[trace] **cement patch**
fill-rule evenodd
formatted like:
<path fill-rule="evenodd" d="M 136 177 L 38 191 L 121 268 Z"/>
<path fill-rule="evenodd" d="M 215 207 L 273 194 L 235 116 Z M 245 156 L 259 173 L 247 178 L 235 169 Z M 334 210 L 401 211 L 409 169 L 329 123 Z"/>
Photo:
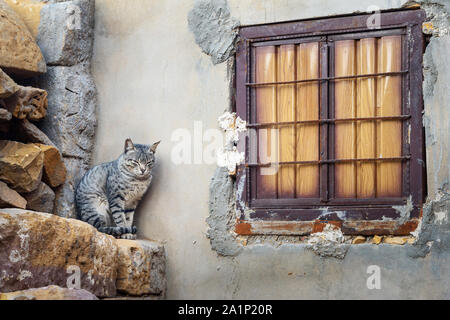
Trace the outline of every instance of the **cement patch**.
<path fill-rule="evenodd" d="M 226 0 L 197 0 L 194 5 L 193 9 L 189 12 L 188 19 L 189 28 L 194 35 L 196 43 L 198 44 L 204 53 L 211 56 L 212 62 L 216 64 L 226 61 L 230 56 L 234 54 L 235 49 L 234 45 L 237 34 L 237 28 L 239 24 L 238 20 L 231 17 L 229 7 Z"/>
<path fill-rule="evenodd" d="M 235 256 L 241 252 L 242 248 L 236 241 L 230 230 L 234 226 L 235 220 L 235 194 L 233 178 L 230 177 L 226 168 L 217 168 L 210 184 L 210 197 L 209 208 L 210 214 L 207 220 L 209 227 L 207 234 L 213 250 L 216 250 L 220 255 L 227 256 Z"/>

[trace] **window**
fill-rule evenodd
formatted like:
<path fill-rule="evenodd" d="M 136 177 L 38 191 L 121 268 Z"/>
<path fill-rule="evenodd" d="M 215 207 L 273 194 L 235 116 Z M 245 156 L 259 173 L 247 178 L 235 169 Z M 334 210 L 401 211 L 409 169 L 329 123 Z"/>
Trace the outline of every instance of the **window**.
<path fill-rule="evenodd" d="M 406 234 L 415 229 L 420 216 L 424 194 L 424 169 L 422 115 L 422 67 L 423 39 L 421 29 L 425 14 L 420 9 L 381 13 L 380 27 L 368 29 L 367 22 L 370 14 L 242 27 L 236 55 L 236 111 L 247 123 L 249 134 L 239 148 L 245 152 L 246 162 L 238 169 L 237 184 L 245 187 L 238 189 L 237 207 L 242 213 L 236 227 L 237 234 L 307 234 L 319 229 L 326 223 L 338 224 L 345 234 Z"/>

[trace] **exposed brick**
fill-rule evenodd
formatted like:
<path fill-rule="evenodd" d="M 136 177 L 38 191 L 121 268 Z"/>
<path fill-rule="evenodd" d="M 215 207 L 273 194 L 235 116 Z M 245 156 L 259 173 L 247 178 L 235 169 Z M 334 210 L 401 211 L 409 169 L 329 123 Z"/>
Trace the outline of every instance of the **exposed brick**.
<path fill-rule="evenodd" d="M 323 232 L 324 229 L 327 224 L 330 224 L 336 227 L 341 228 L 342 226 L 342 221 L 322 221 L 316 220 L 313 225 L 313 228 L 311 233 Z"/>

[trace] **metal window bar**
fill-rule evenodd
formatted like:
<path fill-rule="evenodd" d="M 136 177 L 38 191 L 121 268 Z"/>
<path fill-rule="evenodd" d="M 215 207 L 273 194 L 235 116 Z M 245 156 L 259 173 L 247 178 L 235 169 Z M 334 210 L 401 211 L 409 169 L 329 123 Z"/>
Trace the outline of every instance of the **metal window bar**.
<path fill-rule="evenodd" d="M 329 98 L 330 82 L 326 80 L 324 83 L 320 83 L 319 88 L 319 119 L 326 119 L 330 117 L 329 108 Z M 319 68 L 320 76 L 327 79 L 330 75 L 329 65 L 330 63 L 330 48 L 328 40 L 328 36 L 320 44 Z M 319 161 L 327 160 L 329 156 L 329 137 L 328 132 L 330 125 L 325 122 L 319 125 Z M 322 202 L 328 201 L 329 197 L 329 164 L 319 165 L 319 196 Z"/>
<path fill-rule="evenodd" d="M 260 86 L 281 85 L 292 84 L 309 82 L 324 81 L 330 81 L 347 80 L 352 79 L 363 78 L 383 76 L 391 76 L 400 75 L 408 73 L 408 70 L 402 70 L 404 71 L 390 72 L 378 73 L 358 75 L 347 76 L 331 77 L 325 77 L 309 79 L 296 80 L 288 81 L 277 82 L 257 83 L 247 83 L 244 85 L 252 87 Z"/>
<path fill-rule="evenodd" d="M 246 163 L 245 166 L 248 167 L 267 167 L 273 165 L 292 165 L 296 164 L 305 165 L 320 164 L 318 165 L 324 164 L 328 164 L 348 162 L 364 162 L 387 161 L 406 161 L 410 160 L 411 156 L 407 154 L 407 156 L 396 157 L 382 158 L 359 158 L 337 159 L 320 160 L 308 161 L 295 161 L 275 162 L 263 163 L 265 164 L 259 163 Z"/>
<path fill-rule="evenodd" d="M 284 122 L 258 123 L 251 123 L 247 124 L 247 128 L 277 127 L 286 126 L 294 126 L 297 130 L 297 125 L 318 124 L 322 126 L 339 122 L 377 121 L 386 120 L 394 120 L 405 121 L 411 118 L 411 114 L 402 114 L 404 115 L 392 116 L 362 117 L 321 119 L 311 120 L 304 120 L 300 121 L 295 118 L 294 121 Z M 245 82 L 247 89 L 264 86 L 292 85 L 301 83 L 322 82 L 328 83 L 332 81 L 351 80 L 388 76 L 406 75 L 410 70 L 406 70 L 391 72 L 385 72 L 366 74 L 343 76 L 328 76 L 322 74 L 320 78 L 304 79 L 300 80 L 267 82 Z M 289 161 L 263 164 L 257 163 L 245 163 L 245 167 L 258 167 L 271 166 L 272 164 L 285 165 L 305 165 L 310 164 L 322 165 L 322 168 L 329 164 L 351 162 L 375 162 L 375 166 L 379 161 L 401 161 L 410 160 L 409 156 L 384 158 L 348 159 L 323 159 L 316 161 Z M 278 176 L 276 179 L 276 199 L 278 196 Z M 296 185 L 296 176 L 293 183 Z M 297 142 L 295 139 L 295 150 Z M 297 56 L 297 48 L 295 53 Z"/>
<path fill-rule="evenodd" d="M 410 119 L 412 115 L 399 115 L 397 116 L 390 116 L 368 117 L 346 118 L 323 119 L 305 120 L 297 121 L 281 122 L 259 123 L 255 123 L 247 124 L 247 128 L 255 128 L 273 126 L 283 126 L 292 125 L 305 124 L 328 123 L 343 122 L 366 121 L 392 120 L 400 120 L 404 121 Z"/>

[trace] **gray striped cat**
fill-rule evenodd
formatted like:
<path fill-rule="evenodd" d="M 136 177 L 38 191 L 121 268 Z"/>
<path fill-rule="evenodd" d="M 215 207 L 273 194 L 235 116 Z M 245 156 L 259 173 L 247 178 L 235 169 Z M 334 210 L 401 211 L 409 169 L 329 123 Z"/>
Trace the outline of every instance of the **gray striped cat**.
<path fill-rule="evenodd" d="M 152 169 L 156 160 L 155 154 L 159 141 L 150 146 L 132 143 L 131 139 L 126 139 L 124 151 L 116 160 L 98 165 L 90 169 L 82 178 L 76 189 L 75 198 L 77 211 L 79 219 L 92 225 L 102 232 L 124 239 L 135 239 L 136 228 L 133 224 L 134 212 L 139 201 L 148 189 L 152 179 Z"/>

